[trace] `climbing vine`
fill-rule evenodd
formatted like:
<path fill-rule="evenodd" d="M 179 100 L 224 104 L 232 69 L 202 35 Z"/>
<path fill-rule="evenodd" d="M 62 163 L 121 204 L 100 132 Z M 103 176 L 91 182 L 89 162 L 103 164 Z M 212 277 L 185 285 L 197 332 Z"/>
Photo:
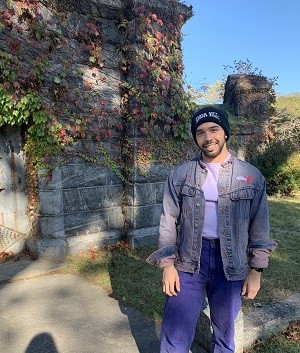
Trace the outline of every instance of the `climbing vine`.
<path fill-rule="evenodd" d="M 55 138 L 55 127 L 48 129 L 47 125 L 48 121 L 48 117 L 42 106 L 41 99 L 37 94 L 33 88 L 28 86 L 19 76 L 20 68 L 20 63 L 10 54 L 4 52 L 0 52 L 0 70 L 1 74 L 0 89 L 0 126 L 7 124 L 7 125 L 28 126 L 26 133 L 25 151 L 30 155 L 34 164 L 39 168 L 43 167 L 45 157 L 50 154 L 57 154 L 60 150 L 58 142 Z"/>
<path fill-rule="evenodd" d="M 126 26 L 125 37 L 135 30 L 136 34 L 137 44 L 134 49 L 125 44 L 124 59 L 121 65 L 126 77 L 122 85 L 123 93 L 123 112 L 126 119 L 136 126 L 137 132 L 145 136 L 163 136 L 168 135 L 184 139 L 188 137 L 187 118 L 191 110 L 189 97 L 184 92 L 182 79 L 183 69 L 181 54 L 181 27 L 185 20 L 182 14 L 176 15 L 172 13 L 169 18 L 162 19 L 145 6 L 140 6 L 133 9 L 133 22 L 120 21 L 120 27 L 123 31 Z"/>
<path fill-rule="evenodd" d="M 7 124 L 21 126 L 24 132 L 24 148 L 30 161 L 29 166 L 36 172 L 40 169 L 52 169 L 59 163 L 63 163 L 64 159 L 54 157 L 73 155 L 78 156 L 87 161 L 104 165 L 112 169 L 125 184 L 129 182 L 133 169 L 133 154 L 139 166 L 153 163 L 165 153 L 147 153 L 133 143 L 132 136 L 143 137 L 151 150 L 158 138 L 177 138 L 184 140 L 188 135 L 189 128 L 187 118 L 192 107 L 189 98 L 184 92 L 182 83 L 181 38 L 181 27 L 186 18 L 176 10 L 167 11 L 169 16 L 158 15 L 146 6 L 131 7 L 130 3 L 125 4 L 126 11 L 121 10 L 116 25 L 121 39 L 119 48 L 120 68 L 122 75 L 120 82 L 121 104 L 113 104 L 100 88 L 104 85 L 108 86 L 109 75 L 104 71 L 106 64 L 103 55 L 103 47 L 106 39 L 103 34 L 101 20 L 92 14 L 86 15 L 78 14 L 75 25 L 71 12 L 61 11 L 50 1 L 23 0 L 17 1 L 1 1 L 0 26 L 5 43 L 0 53 L 0 126 Z M 87 152 L 77 147 L 76 141 L 92 141 L 97 148 L 97 153 Z M 80 59 L 80 64 L 74 61 L 72 55 Z M 166 150 L 170 149 L 170 144 L 162 144 Z M 112 141 L 108 149 L 105 141 Z"/>

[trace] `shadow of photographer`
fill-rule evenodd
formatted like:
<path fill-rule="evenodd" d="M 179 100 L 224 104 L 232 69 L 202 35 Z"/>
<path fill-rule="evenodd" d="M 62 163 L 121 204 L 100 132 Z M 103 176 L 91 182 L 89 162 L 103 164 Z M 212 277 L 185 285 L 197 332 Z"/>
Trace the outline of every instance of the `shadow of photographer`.
<path fill-rule="evenodd" d="M 25 353 L 59 353 L 54 340 L 51 334 L 45 332 L 37 335 L 31 340 L 27 348 L 26 349 Z"/>

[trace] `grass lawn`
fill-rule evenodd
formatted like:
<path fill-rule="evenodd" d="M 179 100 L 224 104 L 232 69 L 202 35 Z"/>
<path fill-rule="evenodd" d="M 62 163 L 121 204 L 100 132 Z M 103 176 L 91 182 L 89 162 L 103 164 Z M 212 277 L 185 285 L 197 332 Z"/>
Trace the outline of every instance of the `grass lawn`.
<path fill-rule="evenodd" d="M 160 321 L 164 303 L 164 296 L 161 289 L 161 270 L 144 262 L 146 258 L 156 247 L 145 247 L 133 250 L 129 248 L 123 243 L 106 250 L 91 250 L 69 259 L 69 265 L 67 271 L 80 274 L 101 286 L 115 298 L 139 310 L 151 318 Z M 280 241 L 278 248 L 271 256 L 269 268 L 263 272 L 262 288 L 254 301 L 244 301 L 244 311 L 251 310 L 256 305 L 264 305 L 283 300 L 296 292 L 300 291 L 299 251 L 300 247 L 299 240 L 300 218 L 300 198 L 273 198 L 269 198 L 270 211 L 271 237 Z M 279 336 L 270 341 L 270 351 L 266 348 L 256 347 L 256 351 L 273 353 L 280 352 L 291 353 L 300 351 L 298 341 L 296 350 L 290 350 L 286 348 L 282 350 L 276 350 L 275 346 L 278 345 L 282 347 L 289 342 L 284 336 Z M 293 340 L 292 340 L 292 349 L 296 348 Z"/>
<path fill-rule="evenodd" d="M 300 274 L 299 267 L 300 259 L 299 255 L 300 249 L 299 237 L 300 223 L 300 198 L 277 198 L 273 197 L 269 199 L 270 214 L 271 236 L 274 239 L 278 239 L 280 242 L 275 252 L 271 255 L 269 267 L 263 272 L 262 279 L 262 286 L 260 291 L 254 301 L 244 301 L 244 308 L 246 311 L 250 309 L 253 303 L 267 304 L 285 299 L 296 292 L 300 292 Z"/>

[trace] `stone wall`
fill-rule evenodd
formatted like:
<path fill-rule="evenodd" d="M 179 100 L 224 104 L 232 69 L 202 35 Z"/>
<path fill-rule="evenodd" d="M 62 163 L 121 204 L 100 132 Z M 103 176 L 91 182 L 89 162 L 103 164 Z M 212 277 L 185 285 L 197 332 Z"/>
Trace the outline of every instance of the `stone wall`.
<path fill-rule="evenodd" d="M 140 134 L 137 125 L 128 123 L 122 110 L 122 85 L 126 82 L 142 89 L 146 81 L 139 77 L 139 68 L 133 64 L 135 59 L 143 50 L 142 40 L 143 34 L 137 27 L 138 16 L 132 8 L 146 8 L 153 12 L 153 22 L 158 16 L 164 19 L 171 16 L 173 23 L 176 16 L 182 14 L 187 18 L 192 10 L 176 1 L 108 0 L 70 1 L 66 2 L 45 0 L 32 3 L 0 1 L 0 17 L 2 28 L 0 35 L 1 61 L 16 58 L 17 81 L 36 90 L 42 99 L 44 108 L 53 119 L 49 128 L 60 126 L 58 133 L 61 143 L 68 143 L 68 147 L 61 156 L 47 159 L 54 167 L 51 174 L 41 171 L 38 178 L 38 204 L 31 230 L 27 230 L 27 245 L 33 255 L 58 260 L 94 246 L 100 247 L 115 243 L 119 240 L 127 240 L 133 244 L 143 244 L 157 238 L 157 226 L 161 205 L 162 185 L 167 174 L 164 167 L 155 167 L 148 178 L 138 176 L 134 159 L 136 142 Z M 131 164 L 131 183 L 123 174 L 126 164 Z M 130 144 L 133 156 L 128 159 L 123 143 Z M 26 201 L 26 189 L 22 193 Z M 135 106 L 134 100 L 127 105 Z M 163 27 L 163 20 L 157 26 Z M 29 207 L 32 212 L 29 198 Z"/>
<path fill-rule="evenodd" d="M 37 236 L 28 239 L 27 244 L 33 255 L 52 259 L 61 259 L 68 255 L 74 255 L 81 250 L 86 250 L 94 246 L 102 246 L 114 244 L 122 238 L 124 226 L 123 204 L 122 200 L 124 195 L 123 186 L 118 177 L 108 168 L 92 164 L 76 158 L 65 165 L 54 170 L 50 180 L 41 175 L 39 181 L 39 211 Z"/>

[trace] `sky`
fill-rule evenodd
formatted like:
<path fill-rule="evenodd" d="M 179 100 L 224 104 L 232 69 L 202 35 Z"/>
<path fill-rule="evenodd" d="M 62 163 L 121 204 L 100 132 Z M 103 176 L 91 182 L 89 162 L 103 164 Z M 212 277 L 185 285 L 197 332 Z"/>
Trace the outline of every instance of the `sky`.
<path fill-rule="evenodd" d="M 184 80 L 198 90 L 204 85 L 214 84 L 217 80 L 221 80 L 229 74 L 224 70 L 224 65 L 234 66 L 234 60 L 250 60 L 254 68 L 261 70 L 263 75 L 270 78 L 278 77 L 277 84 L 274 88 L 278 95 L 300 92 L 300 0 L 181 0 L 180 2 L 193 6 L 194 15 L 183 27 L 183 44 Z"/>

